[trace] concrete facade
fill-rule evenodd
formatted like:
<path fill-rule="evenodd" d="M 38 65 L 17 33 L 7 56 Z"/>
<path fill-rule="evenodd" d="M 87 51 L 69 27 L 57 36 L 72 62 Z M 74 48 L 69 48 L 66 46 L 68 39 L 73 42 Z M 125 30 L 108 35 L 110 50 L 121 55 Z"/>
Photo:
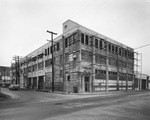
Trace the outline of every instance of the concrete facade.
<path fill-rule="evenodd" d="M 54 39 L 55 43 L 54 47 L 52 48 L 50 42 L 42 46 L 21 59 L 21 69 L 20 86 L 21 88 L 38 89 L 46 89 L 51 90 L 52 74 L 52 67 L 51 63 L 52 57 L 51 51 L 54 50 L 54 60 L 55 74 L 54 78 L 55 84 L 55 91 L 76 92 L 98 92 L 102 91 L 123 90 L 135 90 L 134 67 L 134 50 L 128 46 L 125 45 L 112 39 L 98 33 L 68 19 L 63 25 L 63 34 Z"/>

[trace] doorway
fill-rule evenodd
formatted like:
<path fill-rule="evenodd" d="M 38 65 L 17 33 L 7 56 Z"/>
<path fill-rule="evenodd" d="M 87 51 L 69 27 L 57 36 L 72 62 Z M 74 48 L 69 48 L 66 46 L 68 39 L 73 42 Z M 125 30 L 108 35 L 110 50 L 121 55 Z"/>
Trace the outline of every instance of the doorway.
<path fill-rule="evenodd" d="M 38 89 L 44 89 L 44 80 L 43 76 L 39 76 L 38 87 Z"/>
<path fill-rule="evenodd" d="M 85 76 L 85 92 L 90 92 L 90 84 L 89 80 L 90 80 L 88 76 Z"/>

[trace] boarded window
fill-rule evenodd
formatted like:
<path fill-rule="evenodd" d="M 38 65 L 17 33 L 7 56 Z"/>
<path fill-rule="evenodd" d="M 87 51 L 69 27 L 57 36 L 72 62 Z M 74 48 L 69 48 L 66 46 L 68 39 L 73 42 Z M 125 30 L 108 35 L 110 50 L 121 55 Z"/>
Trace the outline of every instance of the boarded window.
<path fill-rule="evenodd" d="M 41 63 L 38 63 L 38 69 L 43 69 L 43 62 L 39 62 Z"/>
<path fill-rule="evenodd" d="M 52 62 L 52 59 L 49 59 L 45 61 L 45 67 L 47 67 L 51 66 Z"/>
<path fill-rule="evenodd" d="M 81 59 L 84 61 L 91 62 L 92 60 L 92 53 L 88 51 L 82 50 L 81 53 Z"/>

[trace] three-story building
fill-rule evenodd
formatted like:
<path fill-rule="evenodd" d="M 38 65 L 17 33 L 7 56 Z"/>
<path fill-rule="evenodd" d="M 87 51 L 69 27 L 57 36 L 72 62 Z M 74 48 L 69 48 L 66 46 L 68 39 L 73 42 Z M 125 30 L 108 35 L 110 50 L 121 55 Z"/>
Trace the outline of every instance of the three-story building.
<path fill-rule="evenodd" d="M 54 56 L 54 78 L 55 90 L 61 91 L 72 92 L 97 92 L 101 91 L 124 90 L 131 90 L 135 89 L 134 82 L 134 52 L 133 48 L 132 48 L 112 39 L 98 33 L 68 19 L 63 25 L 63 32 L 61 35 L 54 39 L 54 46 L 52 47 L 50 42 L 42 46 L 36 50 L 32 52 L 26 56 L 21 60 L 21 78 L 20 85 L 23 89 L 23 87 L 33 89 L 46 89 L 50 90 L 52 86 L 52 49 Z"/>

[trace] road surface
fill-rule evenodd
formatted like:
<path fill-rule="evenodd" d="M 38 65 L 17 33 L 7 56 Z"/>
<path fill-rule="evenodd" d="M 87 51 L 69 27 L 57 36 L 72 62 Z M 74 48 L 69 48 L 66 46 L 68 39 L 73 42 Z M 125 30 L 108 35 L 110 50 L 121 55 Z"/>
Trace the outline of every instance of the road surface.
<path fill-rule="evenodd" d="M 120 92 L 115 92 L 95 94 L 94 95 L 88 94 L 87 95 L 81 94 L 74 94 L 70 95 L 60 94 L 55 94 L 42 92 L 30 91 L 10 91 L 7 89 L 2 88 L 4 89 L 1 90 L 6 94 L 10 95 L 11 97 L 12 98 L 4 101 L 0 101 L 0 120 L 142 120 L 140 119 L 146 120 L 150 120 L 150 91 L 140 91 Z"/>

